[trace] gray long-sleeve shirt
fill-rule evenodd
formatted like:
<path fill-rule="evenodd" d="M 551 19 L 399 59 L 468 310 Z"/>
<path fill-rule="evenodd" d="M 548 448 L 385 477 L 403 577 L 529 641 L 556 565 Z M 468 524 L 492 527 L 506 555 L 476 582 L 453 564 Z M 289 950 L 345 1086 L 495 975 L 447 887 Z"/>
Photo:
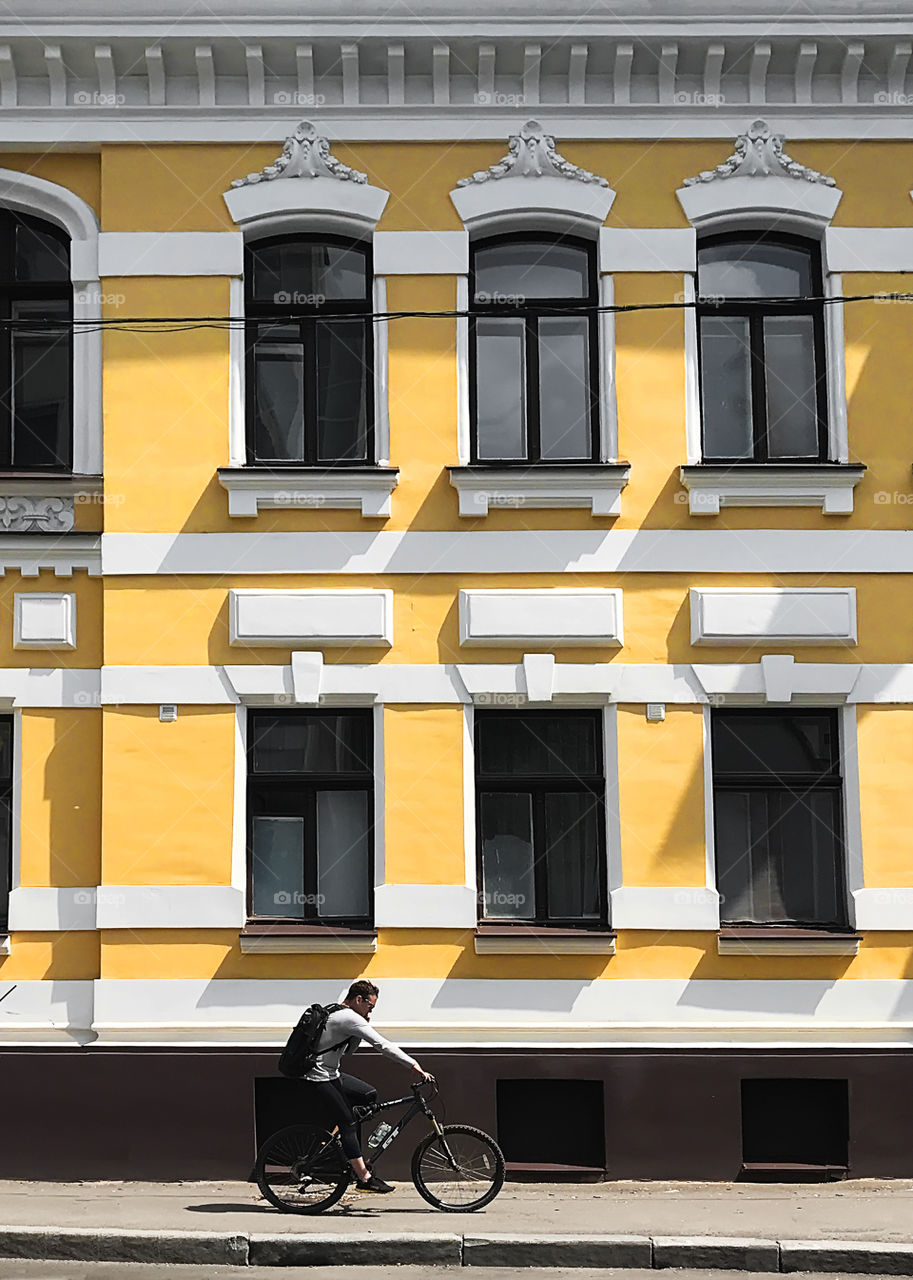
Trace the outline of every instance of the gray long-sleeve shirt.
<path fill-rule="evenodd" d="M 317 1082 L 339 1078 L 340 1062 L 344 1054 L 355 1050 L 363 1040 L 386 1056 L 407 1066 L 413 1067 L 417 1065 L 416 1061 L 373 1028 L 368 1021 L 352 1009 L 344 1008 L 330 1014 L 318 1043 L 318 1062 L 304 1075 L 306 1080 Z"/>

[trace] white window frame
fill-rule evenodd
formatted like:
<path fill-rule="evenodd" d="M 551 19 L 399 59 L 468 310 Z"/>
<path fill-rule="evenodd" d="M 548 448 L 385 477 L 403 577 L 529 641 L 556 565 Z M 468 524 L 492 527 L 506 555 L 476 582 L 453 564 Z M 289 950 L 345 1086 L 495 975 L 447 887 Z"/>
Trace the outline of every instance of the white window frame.
<path fill-rule="evenodd" d="M 844 889 L 849 931 L 856 929 L 856 894 L 862 885 L 862 856 L 859 779 L 858 775 L 856 707 L 811 695 L 800 695 L 790 700 L 783 710 L 800 710 L 804 707 L 837 710 L 842 781 L 841 812 L 843 827 Z M 718 953 L 722 956 L 769 955 L 792 956 L 852 956 L 858 954 L 859 942 L 855 938 L 825 937 L 819 939 L 791 939 L 787 937 L 753 938 L 749 940 L 718 938 Z M 707 883 L 717 894 L 712 745 L 712 720 L 714 711 L 758 705 L 757 701 L 724 697 L 704 706 L 704 780 Z M 770 702 L 762 701 L 761 705 L 769 706 Z"/>
<path fill-rule="evenodd" d="M 814 506 L 829 514 L 851 514 L 854 489 L 864 474 L 863 467 L 849 468 L 849 458 L 843 302 L 825 305 L 825 346 L 828 423 L 828 459 L 816 472 L 812 463 L 790 469 L 778 463 L 777 478 L 763 469 L 769 464 L 708 465 L 703 476 L 682 472 L 681 480 L 690 493 L 691 515 L 718 515 L 721 506 Z M 827 232 L 842 194 L 838 189 L 793 178 L 758 176 L 725 178 L 682 188 L 675 194 L 699 239 L 704 236 L 752 231 L 760 234 L 782 232 L 799 236 L 819 246 L 825 296 L 842 297 L 842 276 L 829 268 Z M 684 275 L 685 406 L 687 467 L 703 466 L 698 324 L 696 310 L 697 270 Z M 843 464 L 845 471 L 827 470 L 834 464 Z"/>
<path fill-rule="evenodd" d="M 391 496 L 398 482 L 398 472 L 390 467 L 388 360 L 387 322 L 375 319 L 373 326 L 374 457 L 365 466 L 378 468 L 378 475 L 349 475 L 341 469 L 330 477 L 298 475 L 292 467 L 285 476 L 269 476 L 269 466 L 248 466 L 245 370 L 245 335 L 243 324 L 232 325 L 229 342 L 229 467 L 220 471 L 219 479 L 229 496 L 229 515 L 254 518 L 262 508 L 356 508 L 363 517 L 388 518 L 392 511 Z M 324 177 L 264 181 L 225 192 L 223 198 L 234 221 L 244 235 L 244 247 L 271 236 L 338 234 L 372 245 L 376 227 L 390 194 L 373 186 Z M 244 321 L 244 276 L 230 279 L 230 316 Z M 372 303 L 375 314 L 386 313 L 386 280 L 375 272 L 372 282 Z"/>
<path fill-rule="evenodd" d="M 70 239 L 70 278 L 73 290 L 73 314 L 76 321 L 72 343 L 72 482 L 67 486 L 54 477 L 29 481 L 28 496 L 44 496 L 68 487 L 75 491 L 84 487 L 75 478 L 82 476 L 100 476 L 102 471 L 102 336 L 100 326 L 102 297 L 99 273 L 99 225 L 96 213 L 85 201 L 63 186 L 22 172 L 0 169 L 0 207 L 20 213 L 40 217 L 61 228 Z M 17 493 L 26 494 L 21 482 L 14 487 Z"/>

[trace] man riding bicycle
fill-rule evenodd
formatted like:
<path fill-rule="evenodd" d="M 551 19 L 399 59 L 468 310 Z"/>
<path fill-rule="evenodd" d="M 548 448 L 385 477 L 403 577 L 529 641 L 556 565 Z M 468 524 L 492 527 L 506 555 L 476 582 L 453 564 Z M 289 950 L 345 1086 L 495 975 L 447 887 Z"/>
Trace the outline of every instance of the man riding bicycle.
<path fill-rule="evenodd" d="M 340 1061 L 344 1054 L 355 1051 L 363 1040 L 385 1055 L 411 1068 L 414 1075 L 424 1081 L 432 1078 L 416 1061 L 370 1026 L 370 1017 L 376 1005 L 379 993 L 378 986 L 367 980 L 358 980 L 351 985 L 341 1008 L 330 1013 L 317 1045 L 317 1062 L 303 1077 L 312 1102 L 319 1106 L 330 1123 L 339 1127 L 342 1148 L 356 1176 L 356 1186 L 359 1191 L 383 1194 L 392 1192 L 395 1188 L 368 1171 L 361 1151 L 353 1106 L 374 1103 L 378 1092 L 364 1081 L 340 1072 Z"/>

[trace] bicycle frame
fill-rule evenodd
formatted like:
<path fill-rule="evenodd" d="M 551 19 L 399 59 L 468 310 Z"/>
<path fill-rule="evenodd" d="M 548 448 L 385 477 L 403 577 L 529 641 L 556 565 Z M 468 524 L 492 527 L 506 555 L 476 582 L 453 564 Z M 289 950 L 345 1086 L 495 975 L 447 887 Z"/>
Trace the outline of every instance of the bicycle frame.
<path fill-rule="evenodd" d="M 438 1134 L 442 1134 L 442 1129 L 424 1097 L 419 1092 L 421 1084 L 414 1089 L 412 1098 L 405 1097 L 372 1104 L 363 1108 L 359 1106 L 357 1118 L 360 1124 L 382 1112 L 395 1107 L 410 1104 L 409 1108 L 378 1146 L 371 1151 L 370 1159 L 373 1166 L 386 1149 L 394 1142 L 413 1119 L 420 1114 L 424 1114 Z"/>

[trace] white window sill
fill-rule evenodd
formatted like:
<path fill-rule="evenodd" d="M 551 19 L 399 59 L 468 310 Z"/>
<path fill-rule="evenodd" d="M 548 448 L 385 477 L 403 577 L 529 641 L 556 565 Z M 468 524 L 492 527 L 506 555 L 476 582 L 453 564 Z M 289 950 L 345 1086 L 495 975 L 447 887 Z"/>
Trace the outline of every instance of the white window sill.
<path fill-rule="evenodd" d="M 603 933 L 576 936 L 534 935 L 520 934 L 516 936 L 476 934 L 474 941 L 475 953 L 481 955 L 615 955 L 615 933 Z"/>
<path fill-rule="evenodd" d="M 240 947 L 242 954 L 319 954 L 323 953 L 374 954 L 377 949 L 377 934 L 347 937 L 343 935 L 248 935 L 241 933 L 240 938 Z"/>
<path fill-rule="evenodd" d="M 727 937 L 720 935 L 718 939 L 718 955 L 726 956 L 854 956 L 859 953 L 860 937 L 849 935 L 845 937 L 837 936 L 814 938 L 792 938 L 784 937 L 756 938 Z"/>
<path fill-rule="evenodd" d="M 718 515 L 721 507 L 818 507 L 827 515 L 845 515 L 853 512 L 854 489 L 865 474 L 865 466 L 839 463 L 801 464 L 733 464 L 726 465 L 704 464 L 683 466 L 680 470 L 681 483 L 689 494 L 690 515 L 711 516 Z"/>
<path fill-rule="evenodd" d="M 255 518 L 261 508 L 294 509 L 359 509 L 363 517 L 384 518 L 391 516 L 392 493 L 399 480 L 399 468 L 366 467 L 333 469 L 298 467 L 281 468 L 239 467 L 218 468 L 219 481 L 229 494 L 229 516 Z"/>
<path fill-rule="evenodd" d="M 621 514 L 621 493 L 628 482 L 630 467 L 625 463 L 603 463 L 580 465 L 539 463 L 513 467 L 449 466 L 450 482 L 459 494 L 459 513 L 461 517 L 485 517 L 491 508 L 588 508 L 593 516 L 612 517 Z"/>

